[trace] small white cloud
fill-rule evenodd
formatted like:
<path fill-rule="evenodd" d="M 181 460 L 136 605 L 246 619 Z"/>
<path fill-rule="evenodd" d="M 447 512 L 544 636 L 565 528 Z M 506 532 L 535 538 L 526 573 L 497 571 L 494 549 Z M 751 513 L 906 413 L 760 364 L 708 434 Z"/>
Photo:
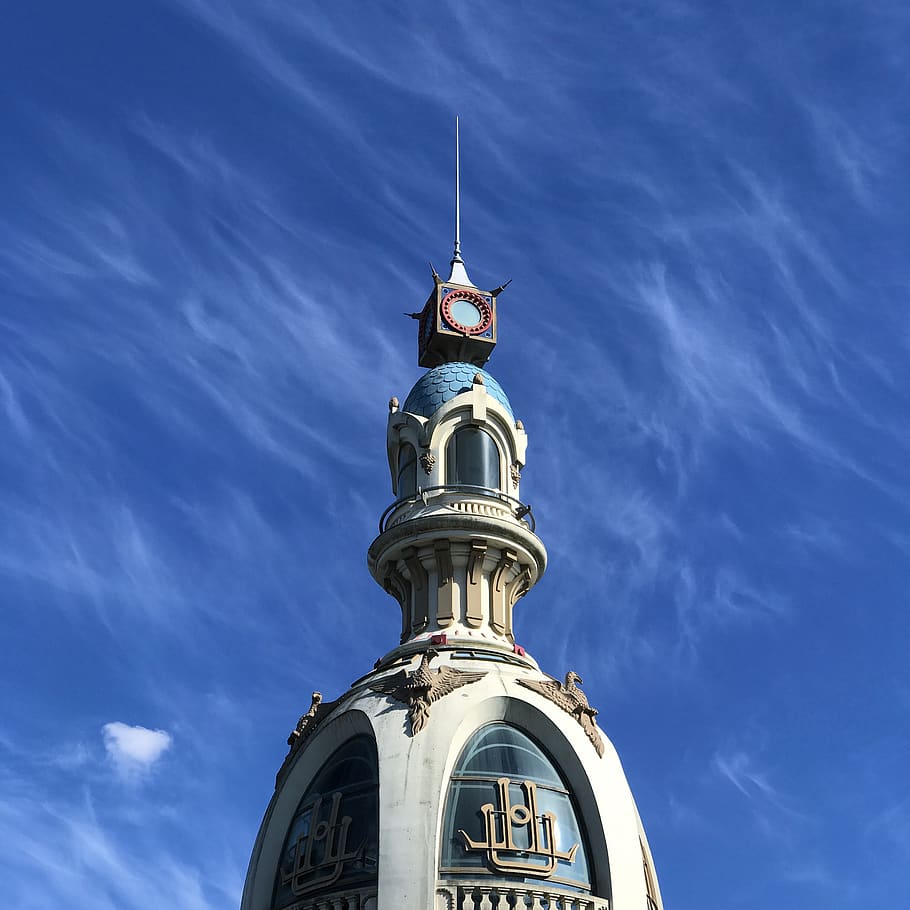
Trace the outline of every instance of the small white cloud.
<path fill-rule="evenodd" d="M 151 767 L 171 745 L 172 740 L 170 734 L 163 730 L 152 730 L 139 725 L 131 726 L 118 721 L 105 724 L 102 729 L 105 747 L 118 772 L 125 775 L 130 775 L 146 770 Z"/>

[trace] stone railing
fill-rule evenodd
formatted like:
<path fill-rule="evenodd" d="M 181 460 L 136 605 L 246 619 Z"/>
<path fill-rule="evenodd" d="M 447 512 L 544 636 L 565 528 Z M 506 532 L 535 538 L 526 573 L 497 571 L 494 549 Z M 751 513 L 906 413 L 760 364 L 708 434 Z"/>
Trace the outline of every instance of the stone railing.
<path fill-rule="evenodd" d="M 436 910 L 609 910 L 609 901 L 605 898 L 571 892 L 550 886 L 525 885 L 509 886 L 477 882 L 441 883 L 437 884 Z"/>
<path fill-rule="evenodd" d="M 529 506 L 497 489 L 468 485 L 449 484 L 418 489 L 416 494 L 398 500 L 387 507 L 379 521 L 379 534 L 407 520 L 431 514 L 434 509 L 454 509 L 509 520 L 516 520 L 535 532 L 535 520 Z"/>
<path fill-rule="evenodd" d="M 375 885 L 371 888 L 352 890 L 343 890 L 332 895 L 299 900 L 284 908 L 284 910 L 376 910 L 377 904 L 377 892 Z"/>

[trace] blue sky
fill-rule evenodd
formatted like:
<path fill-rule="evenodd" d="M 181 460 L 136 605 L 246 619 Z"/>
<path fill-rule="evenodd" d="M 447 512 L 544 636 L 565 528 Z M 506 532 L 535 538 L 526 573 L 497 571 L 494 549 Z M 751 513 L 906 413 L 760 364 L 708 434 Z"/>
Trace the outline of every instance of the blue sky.
<path fill-rule="evenodd" d="M 3 619 L 0 716 L 0 871 L 6 907 L 236 908 L 252 843 L 292 726 L 316 688 L 332 699 L 397 642 L 397 606 L 368 577 L 364 555 L 391 494 L 383 450 L 388 397 L 403 398 L 417 377 L 415 324 L 401 315 L 419 308 L 430 289 L 428 258 L 441 270 L 451 253 L 454 114 L 462 123 L 463 248 L 473 281 L 488 287 L 515 278 L 500 303 L 500 343 L 489 365 L 530 433 L 523 487 L 550 555 L 548 574 L 516 610 L 517 637 L 550 673 L 576 669 L 624 763 L 648 830 L 666 905 L 677 910 L 837 907 L 850 910 L 900 903 L 910 846 L 910 618 L 910 434 L 908 430 L 910 13 L 904 3 L 311 3 L 306 0 L 50 3 L 9 4 L 0 36 L 0 601 Z"/>

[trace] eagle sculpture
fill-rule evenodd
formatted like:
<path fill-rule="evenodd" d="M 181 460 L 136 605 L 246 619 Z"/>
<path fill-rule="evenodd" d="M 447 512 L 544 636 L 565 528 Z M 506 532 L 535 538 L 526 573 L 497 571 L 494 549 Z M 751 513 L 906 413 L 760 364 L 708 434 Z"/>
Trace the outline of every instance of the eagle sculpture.
<path fill-rule="evenodd" d="M 289 769 L 294 757 L 308 739 L 315 731 L 317 727 L 334 709 L 341 699 L 330 702 L 324 702 L 322 694 L 315 690 L 312 695 L 310 708 L 298 720 L 296 725 L 289 735 L 287 741 L 290 748 L 276 776 L 276 788 Z"/>
<path fill-rule="evenodd" d="M 463 671 L 444 666 L 432 671 L 428 665 L 437 654 L 435 650 L 429 649 L 423 653 L 419 666 L 412 672 L 402 670 L 391 676 L 370 685 L 372 690 L 407 704 L 412 736 L 420 732 L 428 722 L 430 705 L 444 696 L 461 687 L 480 680 L 486 673 L 482 672 Z"/>
<path fill-rule="evenodd" d="M 575 718 L 582 728 L 601 758 L 604 753 L 604 744 L 594 719 L 599 712 L 590 706 L 585 695 L 578 685 L 584 681 L 572 670 L 566 674 L 563 684 L 556 680 L 536 680 L 518 679 L 520 684 L 542 695 Z"/>
<path fill-rule="evenodd" d="M 295 727 L 289 735 L 287 742 L 293 752 L 303 745 L 304 741 L 312 735 L 318 725 L 333 709 L 338 701 L 324 702 L 322 694 L 317 691 L 313 691 L 311 699 L 311 704 L 307 712 L 299 718 Z"/>

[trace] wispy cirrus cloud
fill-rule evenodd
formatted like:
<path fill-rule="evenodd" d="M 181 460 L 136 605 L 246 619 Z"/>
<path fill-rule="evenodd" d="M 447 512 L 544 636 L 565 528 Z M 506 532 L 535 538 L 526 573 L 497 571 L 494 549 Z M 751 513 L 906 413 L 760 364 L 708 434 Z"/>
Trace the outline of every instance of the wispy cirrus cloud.
<path fill-rule="evenodd" d="M 764 801 L 780 809 L 782 801 L 780 792 L 770 783 L 768 772 L 757 767 L 754 758 L 744 751 L 735 751 L 726 753 L 716 752 L 712 761 L 713 769 L 729 782 L 745 797 L 751 802 Z"/>
<path fill-rule="evenodd" d="M 151 844 L 136 829 L 124 835 L 99 820 L 92 802 L 87 799 L 81 803 L 53 805 L 21 796 L 3 801 L 0 807 L 0 838 L 7 847 L 0 868 L 6 867 L 6 899 L 11 905 L 29 910 L 57 901 L 71 901 L 78 894 L 82 905 L 100 910 L 147 907 L 150 903 L 187 910 L 211 910 L 227 898 L 215 881 L 162 846 Z"/>
<path fill-rule="evenodd" d="M 894 801 L 880 809 L 868 822 L 865 827 L 866 840 L 875 845 L 879 844 L 883 838 L 899 854 L 906 855 L 910 848 L 910 802 L 904 799 Z"/>
<path fill-rule="evenodd" d="M 264 180 L 238 168 L 206 142 L 181 138 L 162 126 L 140 118 L 134 134 L 143 154 L 158 156 L 141 181 L 121 151 L 58 120 L 52 124 L 61 154 L 71 151 L 73 173 L 88 162 L 95 165 L 84 179 L 100 185 L 96 200 L 85 206 L 46 183 L 37 193 L 33 210 L 0 221 L 0 233 L 9 240 L 1 257 L 14 295 L 3 317 L 7 343 L 0 347 L 0 410 L 12 431 L 2 457 L 11 483 L 0 501 L 5 538 L 0 567 L 8 578 L 40 582 L 51 590 L 96 604 L 109 620 L 133 604 L 150 618 L 198 609 L 236 597 L 236 585 L 212 591 L 213 572 L 198 572 L 200 549 L 212 560 L 224 538 L 226 511 L 256 517 L 260 542 L 266 525 L 279 560 L 294 561 L 293 544 L 275 531 L 260 502 L 242 506 L 230 493 L 235 462 L 299 474 L 302 492 L 319 483 L 327 458 L 360 472 L 373 461 L 357 446 L 339 446 L 331 434 L 340 414 L 355 438 L 368 426 L 380 428 L 392 370 L 393 345 L 374 321 L 351 317 L 358 303 L 333 304 L 334 290 L 307 278 L 294 261 L 301 251 L 318 256 L 322 240 L 318 231 L 303 236 Z M 172 221 L 173 189 L 148 188 L 166 176 L 183 184 L 190 226 Z M 208 489 L 186 487 L 179 466 L 185 460 L 208 464 Z M 167 466 L 160 497 L 139 496 L 136 477 L 152 478 L 151 465 Z M 215 200 L 238 199 L 230 230 L 214 210 Z M 363 376 L 369 373 L 383 388 L 374 400 L 363 395 Z M 140 415 L 151 431 L 140 441 L 133 432 Z M 217 511 L 221 524 L 204 528 L 203 520 Z M 189 246 L 180 236 L 189 228 L 199 242 Z M 37 295 L 40 311 L 27 303 Z"/>

